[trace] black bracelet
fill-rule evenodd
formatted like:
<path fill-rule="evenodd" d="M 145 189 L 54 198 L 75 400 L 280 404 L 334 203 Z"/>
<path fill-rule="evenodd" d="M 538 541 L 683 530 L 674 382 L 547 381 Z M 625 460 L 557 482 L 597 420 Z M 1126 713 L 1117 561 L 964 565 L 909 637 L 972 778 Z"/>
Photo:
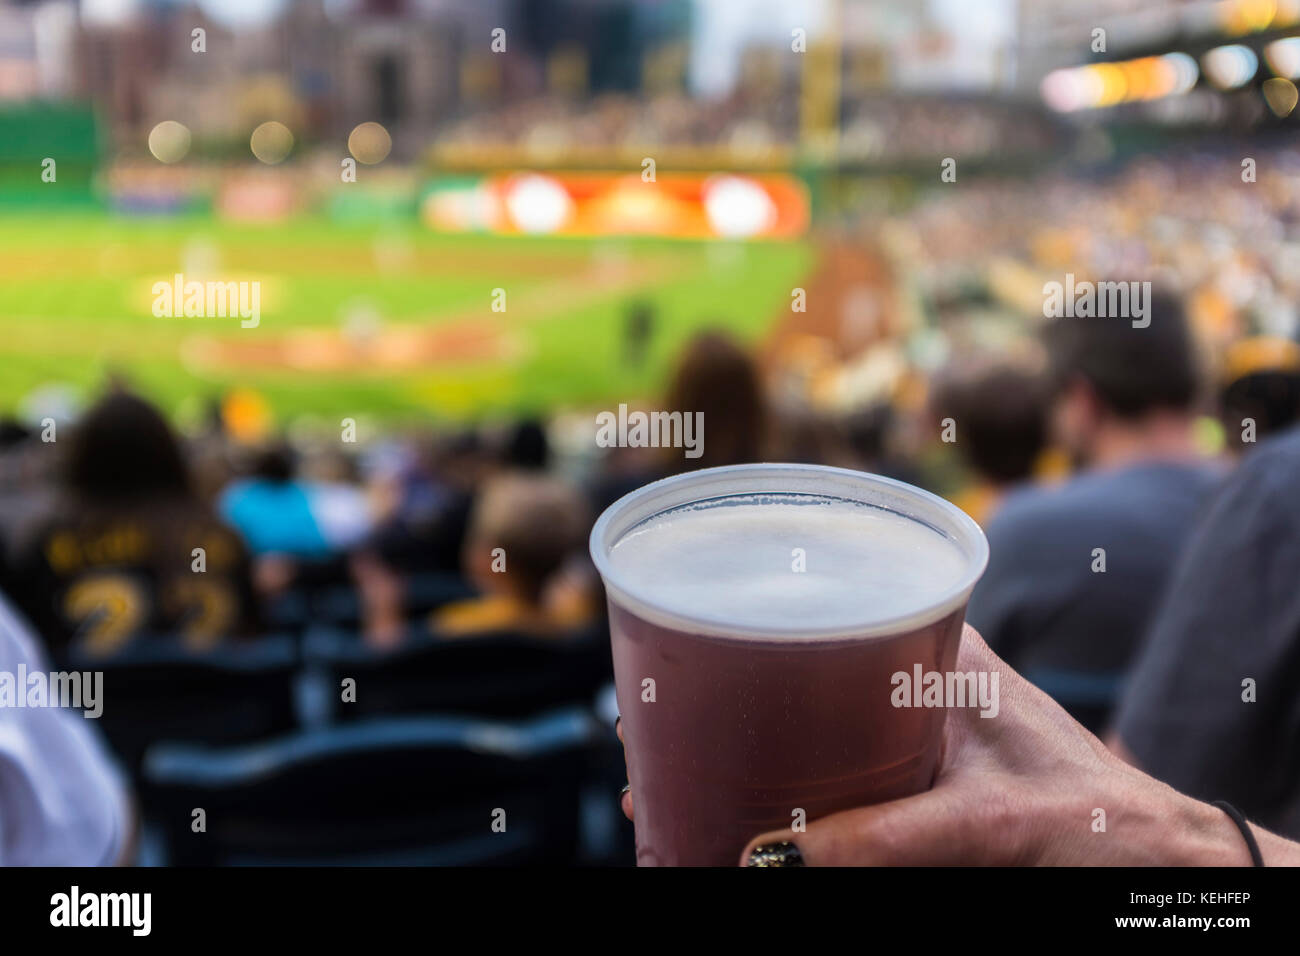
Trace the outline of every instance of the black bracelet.
<path fill-rule="evenodd" d="M 1212 805 L 1224 811 L 1239 829 L 1247 844 L 1254 867 L 1261 867 L 1265 865 L 1256 839 L 1243 814 L 1227 801 L 1217 799 Z"/>

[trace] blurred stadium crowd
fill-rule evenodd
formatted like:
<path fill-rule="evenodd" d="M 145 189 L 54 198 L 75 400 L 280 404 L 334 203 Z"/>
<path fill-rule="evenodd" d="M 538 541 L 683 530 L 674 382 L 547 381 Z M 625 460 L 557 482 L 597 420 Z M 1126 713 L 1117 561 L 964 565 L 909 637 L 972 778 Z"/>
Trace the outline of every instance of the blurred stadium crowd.
<path fill-rule="evenodd" d="M 557 96 L 532 99 L 456 121 L 437 133 L 433 152 L 446 161 L 510 147 L 537 158 L 582 156 L 584 150 L 662 150 L 715 148 L 735 160 L 762 163 L 789 160 L 789 144 L 798 138 L 800 113 L 797 89 L 767 89 L 762 83 L 740 88 L 728 98 L 702 101 L 675 94 L 641 98 L 608 93 L 584 105 Z M 864 95 L 850 98 L 831 153 L 840 161 L 894 163 L 940 155 L 959 155 L 971 161 L 994 154 L 1022 155 L 1047 147 L 1059 138 L 1056 130 L 1040 116 L 1027 117 L 1008 106 L 979 97 L 917 96 L 905 98 Z"/>
<path fill-rule="evenodd" d="M 879 24 L 916 19 L 906 36 L 859 28 L 838 61 L 812 50 L 801 72 L 764 73 L 764 57 L 786 57 L 788 31 L 740 56 L 742 80 L 724 97 L 688 96 L 681 55 L 674 86 L 602 76 L 655 50 L 625 51 L 589 23 L 590 81 L 563 92 L 566 57 L 530 5 L 518 4 L 515 60 L 459 49 L 465 36 L 487 37 L 503 4 L 464 4 L 455 31 L 393 3 L 362 3 L 337 21 L 323 4 L 299 2 L 261 34 L 228 33 L 205 17 L 218 57 L 191 57 L 189 13 L 71 31 L 62 94 L 108 108 L 119 147 L 102 165 L 110 190 L 138 164 L 147 187 L 135 213 L 175 214 L 179 180 L 214 175 L 218 166 L 164 167 L 183 156 L 146 155 L 155 119 L 194 112 L 195 142 L 242 174 L 251 123 L 281 116 L 303 129 L 335 186 L 339 143 L 363 116 L 389 125 L 374 161 L 427 159 L 439 169 L 544 167 L 636 169 L 646 142 L 690 170 L 810 168 L 822 247 L 806 304 L 755 345 L 705 327 L 682 349 L 661 395 L 626 395 L 633 407 L 703 414 L 703 455 L 687 459 L 680 448 L 597 448 L 592 409 L 342 439 L 284 429 L 251 441 L 219 394 L 202 424 L 179 432 L 131 381 L 109 381 L 88 408 L 52 414 L 40 399 L 0 425 L 0 635 L 30 631 L 40 647 L 18 642 L 24 661 L 105 674 L 102 730 L 136 797 L 137 837 L 117 840 L 109 857 L 140 863 L 631 863 L 631 832 L 614 799 L 626 773 L 609 725 L 615 720 L 604 596 L 585 549 L 594 517 L 625 492 L 683 469 L 776 460 L 842 465 L 905 480 L 955 500 L 987 530 L 992 558 L 968 617 L 1001 656 L 1142 769 L 1199 798 L 1226 798 L 1263 826 L 1300 838 L 1297 680 L 1300 431 L 1300 153 L 1258 103 L 1251 124 L 1144 141 L 1083 118 L 1072 126 L 1021 97 L 892 89 L 891 78 L 963 61 L 957 6 L 854 4 Z M 1151 281 L 1150 326 L 1113 319 L 1044 319 L 1044 284 L 1067 278 Z M 75 816 L 92 743 L 45 750 L 52 770 L 25 805 L 56 830 Z M 24 102 L 41 91 L 36 19 L 24 5 L 3 8 L 31 37 L 32 54 L 1 77 L 0 92 Z M 644 302 L 627 302 L 625 364 L 643 363 L 661 322 Z M 59 190 L 79 182 L 89 204 L 101 158 L 88 133 L 81 156 L 65 148 Z M 1085 61 L 1094 13 L 1074 11 L 1068 43 L 1041 51 L 1051 66 Z M 1063 4 L 1020 4 L 1025 49 L 1063 15 Z M 33 198 L 44 188 L 15 147 L 11 181 Z M 86 861 L 75 853 L 38 855 L 44 831 L 32 828 L 17 858 Z M 1253 91 L 1198 89 L 1229 116 Z M 959 178 L 939 181 L 940 160 L 953 156 Z M 251 192 L 251 211 L 266 216 L 266 192 Z"/>
<path fill-rule="evenodd" d="M 1257 185 L 1245 188 L 1231 159 L 1192 155 L 1119 167 L 1108 179 L 976 184 L 853 237 L 886 263 L 895 303 L 914 295 L 925 318 L 914 326 L 883 320 L 861 354 L 890 349 L 900 360 L 867 365 L 869 385 L 846 403 L 790 402 L 768 358 L 719 332 L 700 332 L 682 353 L 668 389 L 645 406 L 704 413 L 704 455 L 692 460 L 673 448 L 616 448 L 578 457 L 565 454 L 564 422 L 535 419 L 386 436 L 368 443 L 239 440 L 215 407 L 205 428 L 180 436 L 146 399 L 117 382 L 52 440 L 39 425 L 5 421 L 0 466 L 1 590 L 34 626 L 56 666 L 106 671 L 114 691 L 101 722 L 141 795 L 145 823 L 169 821 L 142 852 L 173 862 L 568 859 L 602 863 L 628 858 L 627 829 L 594 809 L 620 784 L 620 760 L 592 729 L 611 682 L 602 595 L 584 550 L 593 517 L 624 492 L 682 469 L 764 460 L 814 461 L 891 475 L 949 495 L 987 527 L 993 560 L 969 613 L 992 646 L 1099 734 L 1120 722 L 1121 745 L 1147 768 L 1194 792 L 1228 787 L 1248 813 L 1294 834 L 1296 778 L 1280 771 L 1264 791 L 1180 747 L 1199 682 L 1169 671 L 1200 652 L 1162 621 L 1206 599 L 1204 575 L 1220 580 L 1219 605 L 1253 600 L 1253 585 L 1186 557 L 1215 498 L 1231 500 L 1234 462 L 1300 418 L 1300 361 L 1288 243 L 1298 205 L 1287 153 L 1274 154 Z M 1152 275 L 1157 288 L 1148 329 L 1122 321 L 1041 319 L 1041 280 L 1069 267 L 1089 276 Z M 446 789 L 446 768 L 495 781 L 503 765 L 483 762 L 482 739 L 498 747 L 539 815 L 518 845 L 460 846 L 475 788 Z M 209 803 L 237 806 L 198 851 L 175 819 L 202 792 Z M 629 361 L 653 334 L 653 316 L 629 308 Z M 394 806 L 392 833 L 377 832 L 371 814 L 399 788 L 413 788 Z M 332 793 L 307 814 L 290 798 L 324 784 Z M 1174 612 L 1157 613 L 1176 568 L 1182 589 Z M 352 766 L 372 783 L 363 800 L 339 768 Z M 1123 696 L 1139 666 L 1145 693 Z"/>

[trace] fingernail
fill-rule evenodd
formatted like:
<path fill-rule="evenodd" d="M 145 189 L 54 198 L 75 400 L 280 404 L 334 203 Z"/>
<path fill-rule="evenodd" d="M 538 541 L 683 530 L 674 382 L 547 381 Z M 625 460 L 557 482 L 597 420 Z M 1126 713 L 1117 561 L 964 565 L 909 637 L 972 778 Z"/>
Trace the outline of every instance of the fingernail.
<path fill-rule="evenodd" d="M 806 865 L 799 850 L 793 843 L 787 842 L 761 845 L 754 848 L 749 857 L 746 866 L 751 867 L 802 867 Z"/>

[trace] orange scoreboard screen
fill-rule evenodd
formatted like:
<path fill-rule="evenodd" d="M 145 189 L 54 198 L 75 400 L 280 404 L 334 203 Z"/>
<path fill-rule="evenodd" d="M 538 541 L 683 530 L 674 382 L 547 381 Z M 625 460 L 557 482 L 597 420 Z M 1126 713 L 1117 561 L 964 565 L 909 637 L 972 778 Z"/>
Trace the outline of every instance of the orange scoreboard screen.
<path fill-rule="evenodd" d="M 436 180 L 430 184 L 420 205 L 423 222 L 440 232 L 479 231 L 502 234 L 572 236 L 638 235 L 686 238 L 747 239 L 800 237 L 807 229 L 810 214 L 807 187 L 791 175 L 705 174 L 664 174 L 648 180 L 639 173 L 566 173 L 521 172 Z"/>

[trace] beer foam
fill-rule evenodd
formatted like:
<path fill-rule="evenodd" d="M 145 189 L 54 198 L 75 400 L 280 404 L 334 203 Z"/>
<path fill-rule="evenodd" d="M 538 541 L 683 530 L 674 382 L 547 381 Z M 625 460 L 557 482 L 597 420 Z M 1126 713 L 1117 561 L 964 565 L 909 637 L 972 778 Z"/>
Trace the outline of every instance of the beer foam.
<path fill-rule="evenodd" d="M 917 520 L 870 505 L 811 495 L 770 494 L 722 499 L 683 506 L 653 516 L 628 531 L 609 552 L 610 564 L 633 598 L 668 613 L 743 629 L 786 632 L 848 630 L 925 612 L 949 594 L 969 572 L 969 559 L 954 540 Z"/>

